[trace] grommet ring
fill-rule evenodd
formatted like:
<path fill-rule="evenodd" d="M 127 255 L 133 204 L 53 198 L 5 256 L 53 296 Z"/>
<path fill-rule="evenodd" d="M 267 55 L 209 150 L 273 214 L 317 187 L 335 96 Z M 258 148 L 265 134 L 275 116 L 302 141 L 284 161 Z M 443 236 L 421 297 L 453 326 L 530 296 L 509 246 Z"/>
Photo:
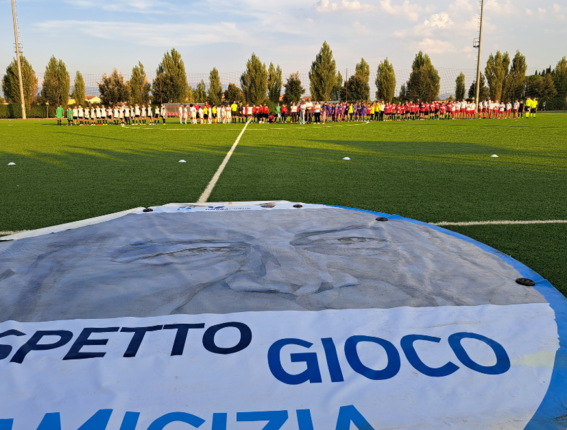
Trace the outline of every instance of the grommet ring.
<path fill-rule="evenodd" d="M 382 222 L 386 222 L 390 220 L 389 219 L 384 217 L 380 217 L 376 218 L 376 221 Z"/>
<path fill-rule="evenodd" d="M 292 206 L 295 208 L 300 208 L 304 207 L 300 204 L 296 204 Z"/>
<path fill-rule="evenodd" d="M 526 286 L 531 287 L 535 286 L 536 284 L 533 280 L 526 278 L 518 278 L 517 280 L 516 278 L 516 283 Z"/>
<path fill-rule="evenodd" d="M 149 208 L 145 208 L 144 210 L 143 208 L 143 212 L 153 212 L 153 209 Z"/>

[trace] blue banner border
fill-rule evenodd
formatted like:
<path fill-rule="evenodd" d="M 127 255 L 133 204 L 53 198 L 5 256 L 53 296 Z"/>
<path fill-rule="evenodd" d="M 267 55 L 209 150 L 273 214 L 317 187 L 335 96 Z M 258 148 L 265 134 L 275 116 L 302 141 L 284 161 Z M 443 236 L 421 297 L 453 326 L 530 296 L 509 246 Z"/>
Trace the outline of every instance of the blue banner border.
<path fill-rule="evenodd" d="M 517 270 L 522 277 L 531 279 L 536 282 L 535 289 L 543 295 L 555 313 L 559 339 L 559 348 L 557 352 L 551 379 L 548 390 L 537 411 L 524 429 L 529 430 L 565 430 L 567 426 L 567 299 L 548 281 L 540 275 L 522 263 L 503 253 L 491 247 L 459 233 L 430 224 L 401 216 L 354 208 L 340 206 L 326 205 L 332 207 L 363 212 L 393 220 L 404 221 L 424 226 L 472 244 L 487 252 L 496 256 Z"/>

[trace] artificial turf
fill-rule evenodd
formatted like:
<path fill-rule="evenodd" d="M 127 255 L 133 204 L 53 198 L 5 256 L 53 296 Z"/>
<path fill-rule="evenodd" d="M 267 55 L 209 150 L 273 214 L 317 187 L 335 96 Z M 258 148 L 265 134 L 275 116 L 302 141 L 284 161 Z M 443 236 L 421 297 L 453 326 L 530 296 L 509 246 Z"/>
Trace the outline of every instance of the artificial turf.
<path fill-rule="evenodd" d="M 539 220 L 567 219 L 567 114 L 540 114 L 537 119 L 509 120 L 400 122 L 295 126 L 289 125 L 249 125 L 209 200 L 214 201 L 289 200 L 346 206 L 396 214 L 428 222 L 450 221 Z M 135 207 L 197 200 L 241 130 L 243 125 L 151 126 L 126 128 L 118 127 L 56 127 L 52 121 L 0 121 L 0 184 L 3 212 L 0 218 L 0 231 L 32 229 L 101 215 Z M 567 224 L 448 227 L 513 256 L 546 277 L 567 295 Z M 347 155 L 352 161 L 342 161 Z"/>

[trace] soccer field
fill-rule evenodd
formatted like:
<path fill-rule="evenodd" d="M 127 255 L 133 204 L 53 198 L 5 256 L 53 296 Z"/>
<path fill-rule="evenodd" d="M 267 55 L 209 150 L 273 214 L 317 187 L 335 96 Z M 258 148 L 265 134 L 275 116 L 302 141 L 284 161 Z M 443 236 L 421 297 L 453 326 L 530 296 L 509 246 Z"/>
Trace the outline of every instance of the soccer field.
<path fill-rule="evenodd" d="M 485 243 L 521 261 L 551 281 L 563 294 L 567 293 L 567 223 L 525 224 L 483 224 L 492 221 L 530 221 L 567 220 L 567 115 L 550 113 L 531 120 L 446 121 L 330 124 L 319 126 L 249 124 L 208 201 L 285 200 L 353 207 L 400 215 L 431 223 L 480 222 L 476 225 L 449 225 L 445 227 Z M 242 130 L 243 124 L 182 126 L 173 121 L 165 126 L 99 127 L 58 127 L 51 120 L 0 121 L 0 182 L 2 209 L 0 232 L 29 230 L 106 214 L 136 207 L 197 201 Z"/>

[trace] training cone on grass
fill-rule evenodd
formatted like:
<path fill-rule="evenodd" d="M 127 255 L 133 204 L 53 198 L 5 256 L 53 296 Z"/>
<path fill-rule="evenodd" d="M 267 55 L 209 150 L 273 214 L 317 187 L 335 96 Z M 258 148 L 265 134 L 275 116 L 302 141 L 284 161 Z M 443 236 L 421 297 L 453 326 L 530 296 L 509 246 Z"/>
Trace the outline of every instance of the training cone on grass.
<path fill-rule="evenodd" d="M 498 155 L 494 154 L 490 156 L 492 157 L 490 158 L 498 158 Z"/>
<path fill-rule="evenodd" d="M 352 160 L 348 157 L 344 157 L 343 160 L 348 161 Z"/>
<path fill-rule="evenodd" d="M 184 160 L 179 160 L 179 163 L 186 163 L 186 161 Z"/>
<path fill-rule="evenodd" d="M 9 166 L 14 166 L 17 164 L 13 162 L 9 162 L 8 165 Z"/>
<path fill-rule="evenodd" d="M 109 419 L 128 428 L 162 429 L 175 421 L 208 429 L 263 428 L 252 420 L 290 425 L 290 429 L 342 429 L 421 428 L 489 429 L 564 428 L 567 424 L 567 360 L 567 300 L 545 279 L 505 254 L 452 231 L 399 216 L 356 209 L 281 201 L 174 204 L 136 209 L 89 220 L 3 237 L 0 243 L 0 377 L 0 418 L 16 429 L 38 429 L 38 423 L 73 423 L 72 427 L 106 425 Z"/>

